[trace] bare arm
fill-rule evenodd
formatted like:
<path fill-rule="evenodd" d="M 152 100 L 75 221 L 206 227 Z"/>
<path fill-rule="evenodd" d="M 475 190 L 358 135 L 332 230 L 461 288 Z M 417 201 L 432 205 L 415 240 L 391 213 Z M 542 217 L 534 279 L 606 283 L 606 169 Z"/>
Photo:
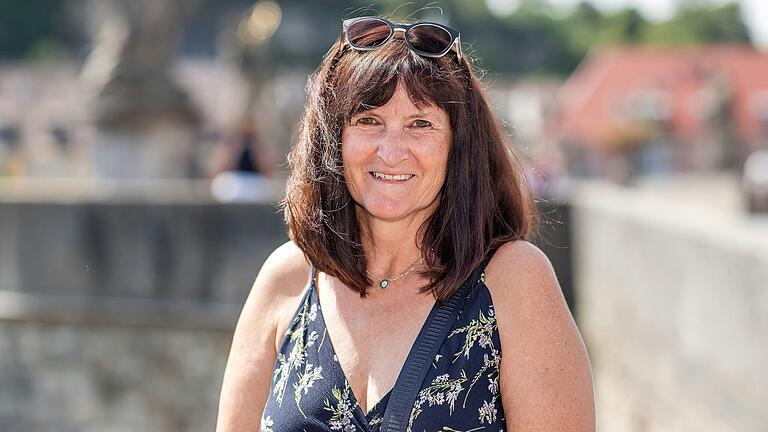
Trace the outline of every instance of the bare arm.
<path fill-rule="evenodd" d="M 506 418 L 507 430 L 523 432 L 531 431 L 544 432 L 595 432 L 595 409 L 591 368 L 585 347 L 565 301 L 549 260 L 535 245 L 522 241 L 504 244 L 494 257 L 485 276 L 495 305 L 502 348 L 500 375 L 501 396 Z"/>
<path fill-rule="evenodd" d="M 268 396 L 274 364 L 278 347 L 289 320 L 285 312 L 294 310 L 307 280 L 308 267 L 300 251 L 292 243 L 287 243 L 275 251 L 266 261 L 255 281 L 243 308 L 235 330 L 222 386 L 216 432 L 258 431 L 261 416 Z"/>

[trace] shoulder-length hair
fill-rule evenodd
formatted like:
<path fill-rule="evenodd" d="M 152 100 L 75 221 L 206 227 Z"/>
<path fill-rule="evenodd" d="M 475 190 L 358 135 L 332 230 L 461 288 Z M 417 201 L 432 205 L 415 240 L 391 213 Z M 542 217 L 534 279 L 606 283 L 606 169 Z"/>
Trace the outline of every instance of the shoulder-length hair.
<path fill-rule="evenodd" d="M 295 144 L 288 156 L 291 171 L 282 205 L 290 237 L 317 269 L 335 277 L 364 297 L 371 282 L 366 273 L 366 260 L 361 243 L 361 229 L 356 216 L 355 205 L 345 183 L 341 147 L 342 129 L 357 112 L 388 103 L 399 82 L 404 86 L 415 104 L 435 104 L 447 112 L 451 123 L 452 135 L 446 178 L 440 192 L 438 207 L 420 228 L 417 242 L 427 268 L 421 274 L 430 282 L 421 288 L 422 292 L 431 291 L 439 302 L 448 299 L 488 253 L 507 241 L 530 238 L 537 223 L 535 203 L 522 166 L 513 149 L 507 142 L 487 102 L 480 82 L 475 76 L 467 58 L 460 59 L 452 52 L 440 58 L 426 58 L 413 53 L 400 38 L 393 38 L 383 46 L 371 51 L 361 52 L 336 42 L 308 82 L 308 97 Z"/>

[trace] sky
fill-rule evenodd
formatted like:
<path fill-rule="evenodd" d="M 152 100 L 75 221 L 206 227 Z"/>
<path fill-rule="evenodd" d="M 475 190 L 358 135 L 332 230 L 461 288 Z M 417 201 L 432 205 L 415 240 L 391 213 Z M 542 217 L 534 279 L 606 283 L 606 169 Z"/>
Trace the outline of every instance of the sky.
<path fill-rule="evenodd" d="M 677 0 L 587 0 L 602 11 L 611 12 L 628 6 L 632 6 L 639 10 L 645 17 L 651 20 L 663 20 L 672 16 L 675 12 Z M 748 27 L 752 38 L 756 45 L 768 50 L 768 0 L 740 0 L 744 22 Z M 520 5 L 520 0 L 485 0 L 490 10 L 501 15 L 513 12 Z M 548 0 L 550 4 L 568 10 L 576 5 L 581 0 Z M 728 0 L 709 0 L 714 4 L 722 4 L 732 2 Z"/>

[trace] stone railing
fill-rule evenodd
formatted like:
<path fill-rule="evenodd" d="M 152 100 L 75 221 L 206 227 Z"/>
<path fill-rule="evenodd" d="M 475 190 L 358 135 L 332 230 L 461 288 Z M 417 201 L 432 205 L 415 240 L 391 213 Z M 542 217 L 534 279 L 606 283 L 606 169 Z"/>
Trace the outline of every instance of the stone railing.
<path fill-rule="evenodd" d="M 213 431 L 219 391 L 235 322 L 251 284 L 268 253 L 288 238 L 275 204 L 219 204 L 210 199 L 206 182 L 141 181 L 112 183 L 49 182 L 44 181 L 12 186 L 0 184 L 0 419 L 0 432 L 73 430 L 85 432 L 109 431 Z M 567 212 L 559 203 L 542 204 L 541 211 L 547 215 L 538 243 L 553 261 L 567 298 L 572 302 Z"/>
<path fill-rule="evenodd" d="M 0 188 L 0 231 L 0 409 L 0 431 L 208 431 L 214 430 L 218 395 L 235 322 L 251 284 L 268 253 L 288 238 L 275 204 L 219 204 L 209 199 L 206 184 L 185 182 L 127 183 L 86 187 L 61 181 L 44 188 L 33 186 Z"/>
<path fill-rule="evenodd" d="M 613 432 L 648 431 L 755 432 L 768 430 L 768 375 L 764 372 L 768 358 L 768 220 L 746 216 L 733 209 L 719 209 L 712 201 L 726 202 L 708 187 L 712 198 L 695 203 L 689 189 L 682 198 L 661 183 L 655 187 L 631 189 L 601 184 L 581 184 L 574 187 L 571 199 L 575 285 L 578 295 L 579 323 L 594 366 L 600 431 Z"/>
<path fill-rule="evenodd" d="M 0 290 L 30 294 L 63 296 L 110 297 L 137 299 L 234 303 L 241 304 L 261 264 L 272 249 L 288 239 L 275 203 L 255 204 L 219 204 L 210 199 L 204 183 L 163 181 L 140 183 L 122 182 L 120 188 L 95 188 L 76 194 L 62 186 L 56 193 L 48 188 L 34 193 L 36 199 L 20 193 L 0 195 Z"/>

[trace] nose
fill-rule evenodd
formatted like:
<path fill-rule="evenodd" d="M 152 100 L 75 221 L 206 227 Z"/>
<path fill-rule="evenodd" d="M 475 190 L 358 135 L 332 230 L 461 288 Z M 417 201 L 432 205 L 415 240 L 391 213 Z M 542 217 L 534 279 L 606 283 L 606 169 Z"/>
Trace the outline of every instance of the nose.
<path fill-rule="evenodd" d="M 409 155 L 409 148 L 407 140 L 403 133 L 401 131 L 393 130 L 385 133 L 380 140 L 377 151 L 378 158 L 388 166 L 393 167 L 408 159 Z"/>

